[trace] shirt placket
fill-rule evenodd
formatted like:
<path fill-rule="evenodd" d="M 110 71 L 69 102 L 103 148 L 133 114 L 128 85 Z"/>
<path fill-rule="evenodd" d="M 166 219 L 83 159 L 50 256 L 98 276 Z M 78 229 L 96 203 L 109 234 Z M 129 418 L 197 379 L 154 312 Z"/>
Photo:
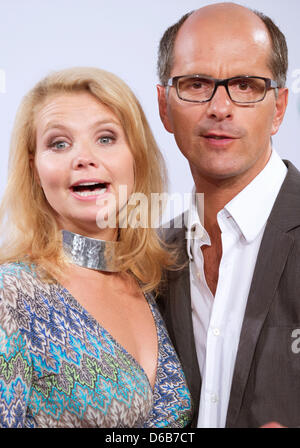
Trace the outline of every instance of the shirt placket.
<path fill-rule="evenodd" d="M 215 297 L 213 299 L 213 304 L 209 324 L 207 331 L 206 350 L 204 375 L 202 387 L 202 392 L 204 400 L 200 407 L 200 411 L 203 404 L 202 421 L 202 426 L 207 427 L 219 427 L 224 419 L 223 413 L 222 392 L 222 354 L 224 337 L 226 337 L 226 311 L 228 304 L 228 286 L 229 272 L 232 266 L 232 258 L 230 255 L 237 239 L 236 233 L 232 233 L 226 214 L 222 211 L 219 216 L 220 220 L 220 226 L 222 229 L 222 256 L 219 269 L 219 273 L 218 284 Z"/>

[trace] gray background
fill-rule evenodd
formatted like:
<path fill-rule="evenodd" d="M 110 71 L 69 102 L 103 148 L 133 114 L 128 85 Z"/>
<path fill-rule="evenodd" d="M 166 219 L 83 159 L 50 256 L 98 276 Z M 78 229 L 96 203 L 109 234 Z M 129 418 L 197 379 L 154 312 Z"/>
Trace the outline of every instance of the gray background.
<path fill-rule="evenodd" d="M 125 80 L 138 97 L 144 109 L 154 134 L 167 162 L 170 182 L 168 191 L 183 193 L 190 192 L 193 184 L 188 164 L 176 146 L 172 135 L 165 131 L 159 119 L 155 87 L 157 82 L 156 67 L 157 48 L 160 38 L 167 27 L 175 22 L 186 12 L 217 1 L 186 0 L 31 0 L 0 0 L 0 124 L 1 138 L 0 199 L 6 185 L 8 152 L 11 131 L 16 111 L 23 95 L 39 80 L 53 70 L 74 66 L 96 66 L 113 72 Z M 261 11 L 271 16 L 286 36 L 289 48 L 289 67 L 288 86 L 290 90 L 289 104 L 285 120 L 279 132 L 274 139 L 274 146 L 282 158 L 288 158 L 300 169 L 300 156 L 298 136 L 300 117 L 300 51 L 299 47 L 300 7 L 300 0 L 247 0 L 239 3 Z M 180 205 L 173 213 L 180 212 Z"/>

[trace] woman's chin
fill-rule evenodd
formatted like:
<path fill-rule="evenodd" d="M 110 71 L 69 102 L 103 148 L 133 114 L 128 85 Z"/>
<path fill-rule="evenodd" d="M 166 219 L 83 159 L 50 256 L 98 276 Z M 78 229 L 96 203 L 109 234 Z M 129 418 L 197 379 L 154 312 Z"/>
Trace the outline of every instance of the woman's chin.
<path fill-rule="evenodd" d="M 66 222 L 60 222 L 59 225 L 60 229 L 69 231 L 75 233 L 93 238 L 106 239 L 114 239 L 116 232 L 116 226 L 109 226 L 109 223 L 106 223 L 105 220 L 100 220 L 98 223 L 96 215 L 92 219 L 78 219 Z"/>

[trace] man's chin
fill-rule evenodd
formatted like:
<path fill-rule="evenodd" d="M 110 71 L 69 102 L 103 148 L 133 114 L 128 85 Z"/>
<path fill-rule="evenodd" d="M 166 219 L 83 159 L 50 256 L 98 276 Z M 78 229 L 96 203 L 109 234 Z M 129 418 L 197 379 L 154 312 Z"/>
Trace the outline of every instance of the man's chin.
<path fill-rule="evenodd" d="M 192 174 L 196 182 L 196 178 L 205 180 L 210 182 L 214 182 L 234 181 L 241 177 L 246 170 L 236 164 L 227 164 L 223 163 L 223 164 L 217 163 L 219 164 L 212 164 L 204 166 L 198 166 L 194 165 L 191 169 Z"/>

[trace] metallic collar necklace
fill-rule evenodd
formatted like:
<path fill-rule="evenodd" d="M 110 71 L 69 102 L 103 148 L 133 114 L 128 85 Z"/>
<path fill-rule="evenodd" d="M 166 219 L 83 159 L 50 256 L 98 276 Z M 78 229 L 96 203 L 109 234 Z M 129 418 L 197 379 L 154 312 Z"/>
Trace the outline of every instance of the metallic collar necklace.
<path fill-rule="evenodd" d="M 62 230 L 63 244 L 64 253 L 71 259 L 71 262 L 85 268 L 109 272 L 116 272 L 120 271 L 114 266 L 115 252 L 116 247 L 119 243 L 116 241 L 108 241 L 100 240 L 73 233 L 66 230 Z"/>

